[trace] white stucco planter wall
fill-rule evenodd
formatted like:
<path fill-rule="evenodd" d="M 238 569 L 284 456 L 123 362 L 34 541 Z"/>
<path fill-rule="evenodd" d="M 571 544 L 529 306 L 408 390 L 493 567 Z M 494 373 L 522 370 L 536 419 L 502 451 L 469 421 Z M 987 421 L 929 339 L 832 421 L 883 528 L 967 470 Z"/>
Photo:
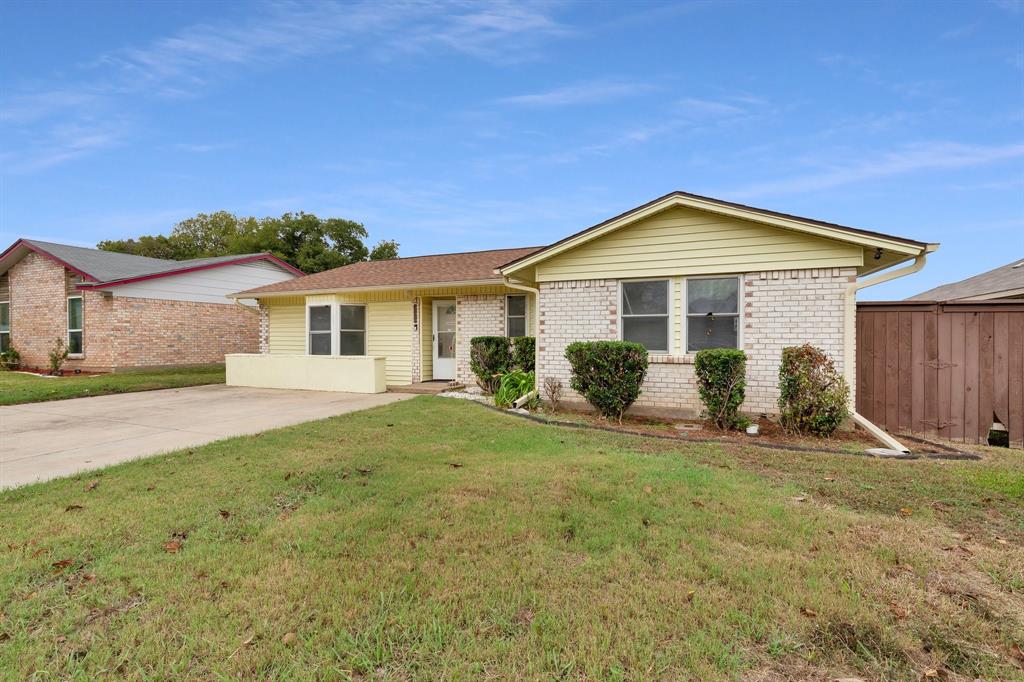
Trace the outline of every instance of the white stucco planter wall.
<path fill-rule="evenodd" d="M 381 393 L 386 391 L 386 358 L 382 356 L 324 356 L 265 354 L 231 354 L 226 356 L 226 384 L 232 386 L 238 386 L 362 393 Z"/>

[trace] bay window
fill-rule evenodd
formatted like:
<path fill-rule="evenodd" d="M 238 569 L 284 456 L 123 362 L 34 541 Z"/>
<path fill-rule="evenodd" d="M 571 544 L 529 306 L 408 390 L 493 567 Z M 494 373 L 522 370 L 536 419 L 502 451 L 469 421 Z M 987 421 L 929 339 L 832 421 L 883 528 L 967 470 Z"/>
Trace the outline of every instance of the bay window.
<path fill-rule="evenodd" d="M 669 280 L 649 280 L 645 281 L 624 281 L 621 285 L 621 304 L 622 340 L 639 343 L 650 352 L 659 353 L 668 353 L 670 348 L 669 341 L 670 333 L 670 295 Z"/>

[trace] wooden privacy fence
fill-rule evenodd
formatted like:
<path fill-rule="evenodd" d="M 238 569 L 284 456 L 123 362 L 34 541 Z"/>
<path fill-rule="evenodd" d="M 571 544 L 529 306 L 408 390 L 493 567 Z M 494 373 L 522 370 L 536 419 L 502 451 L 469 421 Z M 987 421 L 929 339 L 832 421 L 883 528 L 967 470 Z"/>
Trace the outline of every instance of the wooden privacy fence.
<path fill-rule="evenodd" d="M 890 432 L 939 437 L 962 442 L 985 443 L 994 420 L 1007 427 L 1011 447 L 1024 448 L 1024 302 L 903 302 L 866 302 L 857 304 L 856 404 L 858 413 Z"/>

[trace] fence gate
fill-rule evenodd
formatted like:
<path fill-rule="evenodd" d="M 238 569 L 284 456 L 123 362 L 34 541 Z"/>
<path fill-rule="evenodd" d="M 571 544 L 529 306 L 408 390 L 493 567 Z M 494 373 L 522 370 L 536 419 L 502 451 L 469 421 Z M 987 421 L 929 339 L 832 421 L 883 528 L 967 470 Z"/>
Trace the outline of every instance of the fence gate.
<path fill-rule="evenodd" d="M 864 302 L 857 305 L 856 405 L 859 413 L 890 432 L 939 437 L 970 443 L 986 443 L 993 421 L 1007 427 L 1011 447 L 1024 448 L 1024 302 L 903 302 Z"/>

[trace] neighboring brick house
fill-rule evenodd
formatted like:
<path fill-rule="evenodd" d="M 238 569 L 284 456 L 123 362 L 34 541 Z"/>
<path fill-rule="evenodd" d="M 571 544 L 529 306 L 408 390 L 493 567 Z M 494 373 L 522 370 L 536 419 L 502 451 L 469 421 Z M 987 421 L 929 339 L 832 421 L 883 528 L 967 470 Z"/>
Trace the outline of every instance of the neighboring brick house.
<path fill-rule="evenodd" d="M 222 363 L 227 353 L 254 352 L 258 349 L 259 317 L 254 301 L 240 303 L 226 295 L 242 288 L 291 280 L 303 273 L 270 254 L 253 254 L 181 261 L 155 259 L 21 238 L 0 255 L 0 351 L 12 346 L 19 351 L 23 368 L 48 368 L 48 357 L 58 338 L 66 343 L 70 353 L 65 370 L 112 371 L 134 368 Z"/>
<path fill-rule="evenodd" d="M 679 192 L 674 192 L 545 247 L 449 254 L 361 263 L 235 294 L 259 300 L 262 317 L 261 360 L 239 359 L 235 375 L 228 357 L 228 380 L 253 385 L 273 385 L 279 380 L 294 387 L 352 389 L 345 377 L 379 372 L 384 383 L 361 382 L 376 388 L 434 380 L 474 381 L 469 366 L 469 340 L 476 335 L 536 335 L 538 387 L 548 376 L 562 380 L 569 400 L 580 400 L 569 388 L 570 370 L 564 351 L 573 340 L 623 339 L 641 342 L 649 350 L 649 371 L 635 410 L 691 415 L 699 410 L 693 367 L 694 353 L 705 347 L 741 347 L 748 356 L 746 413 L 776 413 L 778 373 L 782 347 L 808 342 L 824 349 L 848 378 L 853 376 L 855 289 L 875 281 L 857 279 L 914 259 L 917 268 L 935 245 Z"/>

